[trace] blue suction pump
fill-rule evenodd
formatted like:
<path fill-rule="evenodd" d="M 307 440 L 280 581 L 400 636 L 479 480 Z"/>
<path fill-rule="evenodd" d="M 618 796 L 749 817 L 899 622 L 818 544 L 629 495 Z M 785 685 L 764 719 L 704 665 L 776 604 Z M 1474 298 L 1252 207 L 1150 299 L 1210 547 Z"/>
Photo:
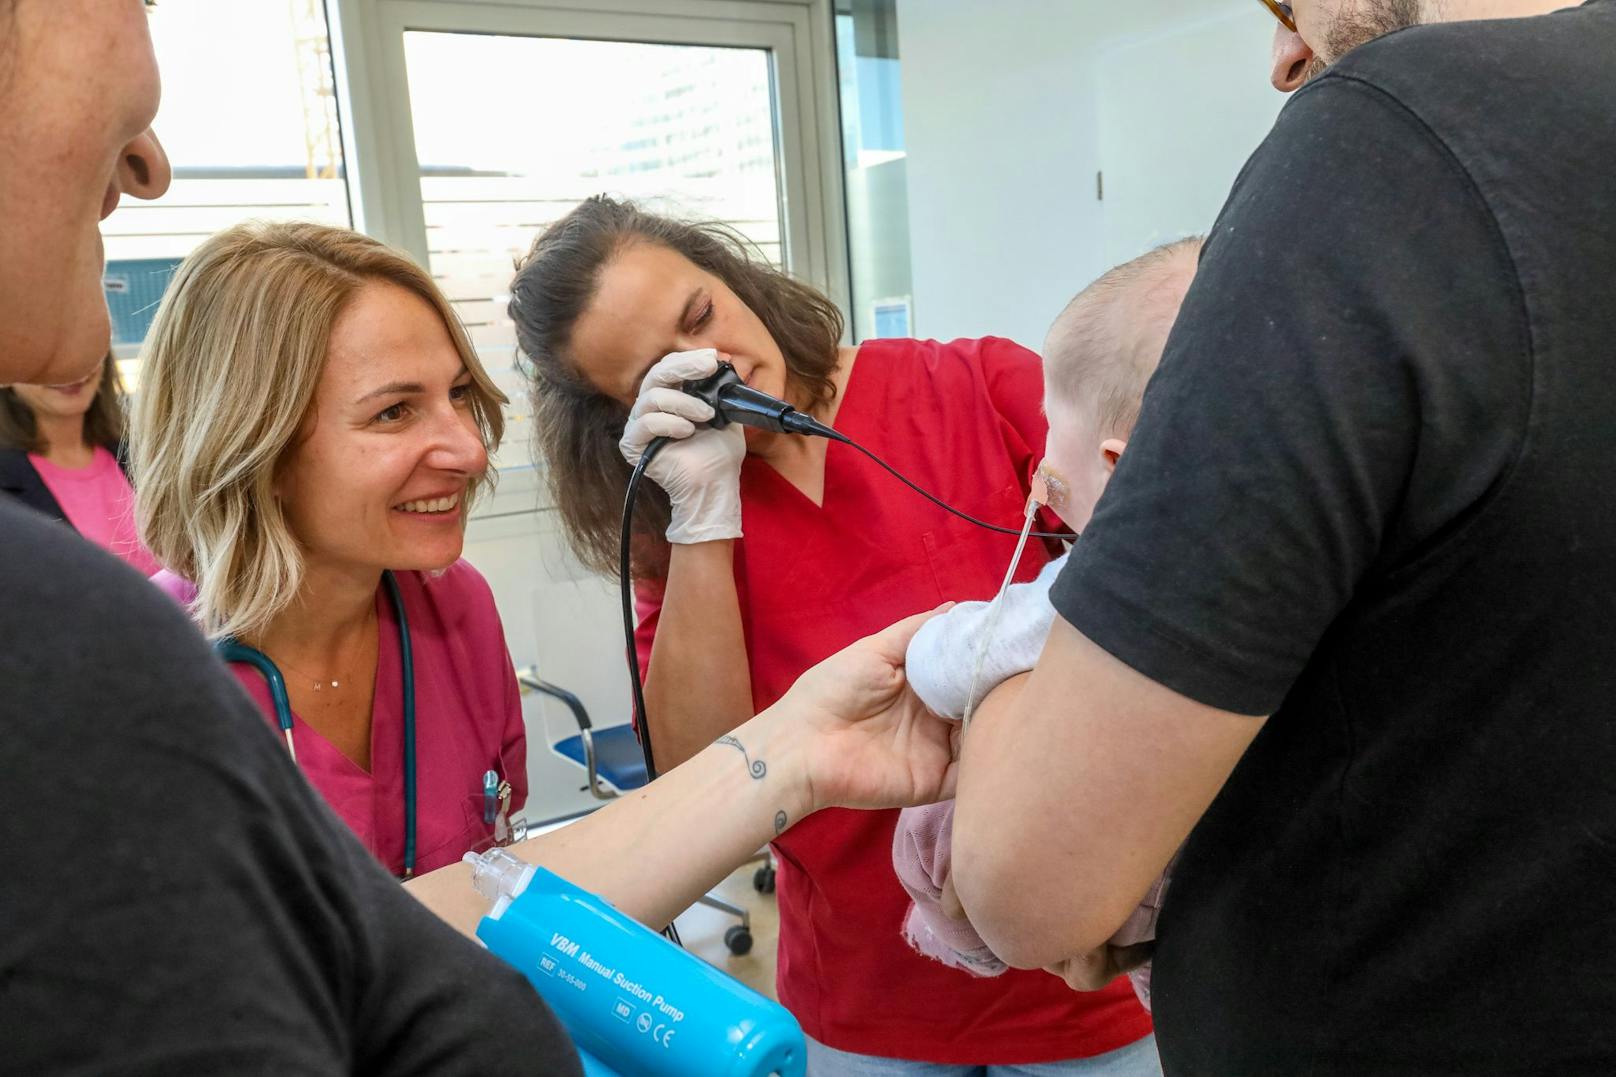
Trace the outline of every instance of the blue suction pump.
<path fill-rule="evenodd" d="M 499 848 L 467 856 L 478 892 L 496 903 L 477 929 L 479 940 L 527 977 L 573 1036 L 589 1077 L 635 1077 L 654 1074 L 672 1077 L 805 1077 L 805 1043 L 800 1027 L 788 1011 L 626 916 L 600 898 Z"/>

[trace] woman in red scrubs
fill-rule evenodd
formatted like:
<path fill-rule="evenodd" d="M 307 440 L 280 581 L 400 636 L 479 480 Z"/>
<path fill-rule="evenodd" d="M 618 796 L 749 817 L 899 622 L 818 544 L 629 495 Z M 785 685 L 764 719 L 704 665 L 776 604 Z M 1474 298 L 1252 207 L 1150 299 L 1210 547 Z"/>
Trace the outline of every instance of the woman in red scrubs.
<path fill-rule="evenodd" d="M 634 543 L 640 655 L 658 767 L 671 768 L 782 696 L 801 672 L 856 639 L 943 600 L 985 598 L 997 588 L 1016 540 L 965 523 L 917 496 L 847 446 L 741 428 L 700 428 L 711 412 L 676 387 L 728 360 L 747 383 L 827 422 L 960 510 L 1001 525 L 1018 526 L 1045 437 L 1039 357 L 1006 340 L 881 340 L 840 348 L 841 317 L 829 300 L 755 259 L 724 230 L 661 219 L 605 197 L 586 201 L 540 236 L 513 282 L 512 316 L 533 369 L 535 422 L 557 505 L 578 555 L 595 568 L 615 572 L 620 508 L 632 459 L 656 436 L 675 437 L 647 469 L 659 489 L 642 494 Z M 907 897 L 892 873 L 890 852 L 896 813 L 837 810 L 815 814 L 777 840 L 781 926 L 777 989 L 810 1038 L 810 1066 L 816 1074 L 1022 1072 L 1127 1075 L 1158 1073 L 1149 1020 L 1124 982 L 1084 995 L 1040 971 L 981 981 L 916 955 L 900 937 Z M 1035 576 L 1050 551 L 1030 547 L 1017 579 Z"/>
<path fill-rule="evenodd" d="M 134 433 L 139 515 L 144 537 L 167 571 L 156 582 L 188 606 L 209 636 L 238 644 L 231 669 L 281 734 L 305 776 L 377 858 L 400 877 L 431 871 L 495 840 L 499 819 L 520 808 L 526 796 L 525 731 L 515 678 L 490 588 L 461 556 L 468 507 L 493 475 L 488 453 L 501 434 L 503 396 L 490 380 L 444 298 L 425 272 L 404 256 L 358 233 L 311 224 L 240 225 L 210 238 L 181 266 L 148 338 Z M 265 677 L 272 666 L 284 681 L 287 705 L 278 707 Z"/>

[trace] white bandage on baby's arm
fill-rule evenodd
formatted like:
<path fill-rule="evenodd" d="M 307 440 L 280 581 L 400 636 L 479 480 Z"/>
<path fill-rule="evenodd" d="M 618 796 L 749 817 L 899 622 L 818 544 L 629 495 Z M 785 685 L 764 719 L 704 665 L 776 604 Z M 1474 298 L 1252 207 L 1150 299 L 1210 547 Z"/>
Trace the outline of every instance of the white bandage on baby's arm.
<path fill-rule="evenodd" d="M 925 623 L 910 643 L 906 659 L 906 676 L 921 701 L 936 714 L 956 720 L 962 719 L 968 706 L 973 666 L 988 623 L 989 602 L 964 602 Z M 1047 595 L 1066 560 L 1064 556 L 1048 564 L 1034 581 L 1011 586 L 1005 594 L 994 640 L 989 642 L 977 687 L 977 696 L 984 697 L 1007 678 L 1033 669 L 1056 615 Z"/>

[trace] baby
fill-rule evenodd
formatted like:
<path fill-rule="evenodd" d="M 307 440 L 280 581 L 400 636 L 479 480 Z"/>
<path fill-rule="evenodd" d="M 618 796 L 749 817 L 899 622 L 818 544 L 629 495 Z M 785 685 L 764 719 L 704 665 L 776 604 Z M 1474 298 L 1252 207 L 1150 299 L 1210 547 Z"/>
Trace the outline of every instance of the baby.
<path fill-rule="evenodd" d="M 1044 347 L 1045 408 L 1049 421 L 1045 460 L 1039 470 L 1049 506 L 1074 532 L 1085 528 L 1134 427 L 1145 387 L 1160 360 L 1169 331 L 1195 272 L 1202 241 L 1191 238 L 1161 247 L 1106 273 L 1071 301 L 1052 326 Z M 905 660 L 908 679 L 923 702 L 939 715 L 958 720 L 1002 681 L 1033 668 L 1056 616 L 1047 593 L 1065 563 L 1065 555 L 1047 565 L 1035 580 L 1008 588 L 978 673 L 978 655 L 989 620 L 987 602 L 965 602 L 926 623 L 911 643 Z M 903 924 L 907 940 L 922 954 L 980 976 L 998 976 L 1008 967 L 988 948 L 967 921 L 946 917 L 941 906 L 942 887 L 949 873 L 953 802 L 903 811 L 895 833 L 893 856 L 896 873 L 914 902 Z M 1132 946 L 1153 940 L 1156 915 L 1167 879 L 1164 874 L 1110 944 Z M 1141 1002 L 1149 1009 L 1149 964 L 1129 973 Z"/>

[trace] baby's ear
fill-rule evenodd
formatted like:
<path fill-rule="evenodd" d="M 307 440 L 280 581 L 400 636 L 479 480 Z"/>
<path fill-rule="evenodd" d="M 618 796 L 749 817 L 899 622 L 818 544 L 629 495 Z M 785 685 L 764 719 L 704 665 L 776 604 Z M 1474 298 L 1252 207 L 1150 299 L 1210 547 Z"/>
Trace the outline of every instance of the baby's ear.
<path fill-rule="evenodd" d="M 1125 439 L 1109 438 L 1101 442 L 1100 451 L 1105 463 L 1106 469 L 1108 474 L 1114 470 L 1122 454 L 1125 450 L 1127 443 Z"/>

